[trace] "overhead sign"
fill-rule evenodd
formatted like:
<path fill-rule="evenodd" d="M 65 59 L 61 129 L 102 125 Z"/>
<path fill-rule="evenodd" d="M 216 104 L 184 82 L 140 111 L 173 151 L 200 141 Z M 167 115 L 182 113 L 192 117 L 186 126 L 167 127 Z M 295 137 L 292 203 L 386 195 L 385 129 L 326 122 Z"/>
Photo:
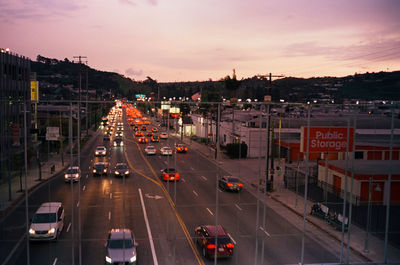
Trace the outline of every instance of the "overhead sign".
<path fill-rule="evenodd" d="M 59 139 L 60 134 L 59 131 L 59 127 L 47 127 L 46 130 L 46 140 L 51 141 L 58 141 Z"/>
<path fill-rule="evenodd" d="M 39 82 L 37 81 L 31 81 L 30 85 L 31 87 L 31 101 L 36 101 L 37 103 L 39 96 Z"/>
<path fill-rule="evenodd" d="M 169 110 L 170 108 L 170 106 L 171 102 L 169 101 L 161 101 L 161 109 L 164 110 Z"/>
<path fill-rule="evenodd" d="M 301 127 L 301 135 L 300 152 L 307 152 L 307 143 L 309 146 L 309 152 L 347 152 L 345 151 L 351 152 L 353 151 L 354 131 L 353 127 L 349 128 L 345 127 L 310 127 L 309 136 L 309 141 L 307 138 L 308 131 L 308 127 Z M 347 134 L 349 130 L 349 136 Z"/>
<path fill-rule="evenodd" d="M 180 112 L 180 108 L 178 107 L 170 107 L 169 112 L 172 114 L 179 114 Z"/>

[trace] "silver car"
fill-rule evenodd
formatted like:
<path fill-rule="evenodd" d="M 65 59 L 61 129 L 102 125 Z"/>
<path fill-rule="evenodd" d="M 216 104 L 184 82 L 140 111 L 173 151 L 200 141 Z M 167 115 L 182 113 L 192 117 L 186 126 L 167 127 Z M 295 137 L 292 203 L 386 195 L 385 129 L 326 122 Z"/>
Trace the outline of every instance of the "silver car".
<path fill-rule="evenodd" d="M 106 244 L 105 245 L 106 250 L 105 263 L 108 264 L 137 264 L 137 252 L 136 248 L 138 245 L 132 232 L 130 229 L 113 229 L 109 231 Z"/>

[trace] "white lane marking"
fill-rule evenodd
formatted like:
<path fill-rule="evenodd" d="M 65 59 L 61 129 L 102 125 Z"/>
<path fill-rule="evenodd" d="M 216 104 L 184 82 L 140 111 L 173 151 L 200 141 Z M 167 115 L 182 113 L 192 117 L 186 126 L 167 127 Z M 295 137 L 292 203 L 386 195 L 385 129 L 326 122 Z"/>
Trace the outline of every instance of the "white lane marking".
<path fill-rule="evenodd" d="M 235 204 L 236 208 L 240 210 L 241 212 L 242 208 L 237 204 Z"/>
<path fill-rule="evenodd" d="M 110 180 L 110 185 L 112 185 L 112 180 Z"/>
<path fill-rule="evenodd" d="M 237 243 L 236 242 L 230 234 L 228 232 L 228 235 L 233 243 L 236 245 Z"/>
<path fill-rule="evenodd" d="M 166 164 L 168 164 L 167 161 L 162 161 Z"/>
<path fill-rule="evenodd" d="M 213 217 L 214 215 L 210 209 L 208 208 L 205 209 L 208 211 Z"/>
<path fill-rule="evenodd" d="M 185 183 L 185 179 L 181 178 L 181 180 L 184 184 Z"/>
<path fill-rule="evenodd" d="M 53 265 L 55 265 L 56 264 L 58 259 L 56 257 L 53 263 Z"/>
<path fill-rule="evenodd" d="M 10 251 L 8 255 L 4 260 L 2 264 L 3 265 L 7 265 L 9 261 L 14 254 L 17 249 L 18 249 L 20 245 L 23 241 L 25 238 L 26 240 L 26 235 L 23 235 L 19 240 L 12 250 Z"/>
<path fill-rule="evenodd" d="M 84 192 L 86 188 L 86 187 L 84 184 L 83 189 Z"/>
<path fill-rule="evenodd" d="M 196 196 L 198 196 L 198 194 L 194 189 L 193 192 L 195 195 Z"/>
<path fill-rule="evenodd" d="M 86 178 L 88 178 L 88 174 L 87 173 Z"/>
<path fill-rule="evenodd" d="M 219 192 L 223 192 L 219 187 L 218 190 Z"/>
<path fill-rule="evenodd" d="M 149 240 L 150 245 L 153 258 L 153 261 L 154 265 L 158 265 L 158 263 L 157 259 L 154 245 L 153 240 L 149 223 L 143 198 L 141 189 L 139 188 L 138 190 L 139 192 L 141 203 L 143 211 L 145 221 L 147 229 Z"/>
<path fill-rule="evenodd" d="M 189 168 L 194 171 L 195 169 L 192 167 Z"/>
<path fill-rule="evenodd" d="M 111 212 L 109 210 L 108 216 L 108 220 L 111 220 Z"/>
<path fill-rule="evenodd" d="M 260 226 L 260 230 L 262 230 L 267 236 L 271 237 L 271 235 L 265 230 L 264 229 L 264 228 Z"/>
<path fill-rule="evenodd" d="M 67 228 L 66 232 L 68 233 L 71 227 L 71 222 L 70 222 Z"/>
<path fill-rule="evenodd" d="M 207 178 L 205 176 L 201 176 L 202 179 L 203 177 L 203 180 L 207 181 Z"/>
<path fill-rule="evenodd" d="M 109 196 L 110 198 L 111 200 L 112 198 L 112 194 L 111 192 Z"/>
<path fill-rule="evenodd" d="M 77 207 L 79 207 L 79 203 L 80 203 L 78 200 Z"/>

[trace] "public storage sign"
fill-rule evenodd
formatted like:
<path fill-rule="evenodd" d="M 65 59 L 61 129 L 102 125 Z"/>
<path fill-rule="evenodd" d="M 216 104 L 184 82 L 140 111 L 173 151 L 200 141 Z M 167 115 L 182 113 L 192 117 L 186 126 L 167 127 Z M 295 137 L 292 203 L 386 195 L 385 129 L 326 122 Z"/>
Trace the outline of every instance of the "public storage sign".
<path fill-rule="evenodd" d="M 352 127 L 349 128 L 345 127 L 301 127 L 301 136 L 300 151 L 304 153 L 307 152 L 307 134 L 308 128 L 310 128 L 309 137 L 310 137 L 309 146 L 309 152 L 345 152 L 347 151 L 352 152 L 353 147 L 354 135 L 354 128 Z M 349 137 L 349 142 L 346 141 Z M 349 136 L 347 134 L 349 130 Z"/>

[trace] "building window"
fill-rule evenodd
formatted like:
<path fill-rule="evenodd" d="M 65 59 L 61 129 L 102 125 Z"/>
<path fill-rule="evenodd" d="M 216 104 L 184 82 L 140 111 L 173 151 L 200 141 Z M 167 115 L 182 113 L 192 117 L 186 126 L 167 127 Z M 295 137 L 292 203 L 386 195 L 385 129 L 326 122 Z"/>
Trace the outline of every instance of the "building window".
<path fill-rule="evenodd" d="M 355 153 L 355 157 L 353 158 L 358 159 L 363 159 L 364 152 L 362 151 L 356 151 Z"/>

